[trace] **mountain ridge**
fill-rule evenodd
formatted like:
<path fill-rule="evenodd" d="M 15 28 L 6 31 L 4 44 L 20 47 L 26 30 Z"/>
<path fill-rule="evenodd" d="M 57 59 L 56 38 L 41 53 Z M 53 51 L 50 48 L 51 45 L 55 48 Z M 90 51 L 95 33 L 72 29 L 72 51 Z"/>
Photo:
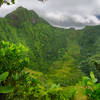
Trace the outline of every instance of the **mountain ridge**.
<path fill-rule="evenodd" d="M 87 61 L 89 59 L 95 55 L 100 53 L 100 45 L 99 47 L 100 39 L 100 26 L 88 26 L 85 28 L 81 30 L 69 29 L 57 28 L 52 26 L 46 21 L 37 15 L 35 15 L 34 11 L 31 11 L 26 9 L 22 7 L 18 8 L 16 10 L 9 14 L 4 18 L 0 18 L 0 40 L 8 41 L 16 43 L 18 43 L 20 42 L 26 46 L 30 49 L 29 55 L 28 55 L 31 60 L 31 63 L 29 67 L 32 69 L 37 70 L 41 72 L 48 73 L 54 73 L 51 75 L 54 75 L 59 82 L 64 85 L 64 84 L 68 83 L 69 84 L 74 82 L 68 82 L 63 79 L 63 78 L 67 79 L 67 78 L 71 80 L 69 81 L 73 81 L 74 80 L 76 82 L 81 79 L 82 74 L 84 73 L 88 75 L 91 70 L 99 77 L 98 73 L 95 69 L 97 68 L 95 66 L 91 67 Z M 59 73 L 63 73 L 63 71 L 65 76 L 64 78 L 62 74 L 61 77 L 57 77 L 60 76 Z M 90 67 L 83 67 L 87 65 L 82 64 L 80 64 L 84 62 L 86 62 L 86 64 Z M 69 76 L 68 78 L 68 74 L 69 72 Z M 78 72 L 79 74 L 78 76 L 77 74 Z M 75 75 L 77 76 L 75 77 L 74 77 Z M 87 68 L 87 73 L 86 71 Z M 69 70 L 68 72 L 66 71 Z"/>

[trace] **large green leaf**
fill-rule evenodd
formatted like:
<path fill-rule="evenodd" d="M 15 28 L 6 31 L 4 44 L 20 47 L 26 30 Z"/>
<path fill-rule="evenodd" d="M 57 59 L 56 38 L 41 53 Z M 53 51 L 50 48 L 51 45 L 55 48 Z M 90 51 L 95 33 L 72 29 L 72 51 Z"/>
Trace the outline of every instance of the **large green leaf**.
<path fill-rule="evenodd" d="M 4 87 L 0 86 L 0 93 L 8 93 L 13 92 L 13 88 L 11 87 Z"/>
<path fill-rule="evenodd" d="M 5 79 L 6 81 L 7 76 L 8 78 L 9 72 L 5 72 L 1 74 L 0 77 L 0 82 L 4 81 Z"/>
<path fill-rule="evenodd" d="M 91 78 L 93 83 L 96 83 L 97 82 L 97 78 L 96 80 L 94 73 L 92 72 L 91 71 L 90 76 Z"/>

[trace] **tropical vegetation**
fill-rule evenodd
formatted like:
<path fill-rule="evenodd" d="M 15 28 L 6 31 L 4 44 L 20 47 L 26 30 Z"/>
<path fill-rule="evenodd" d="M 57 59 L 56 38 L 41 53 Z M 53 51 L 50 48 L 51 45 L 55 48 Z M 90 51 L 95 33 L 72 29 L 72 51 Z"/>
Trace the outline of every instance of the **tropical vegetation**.
<path fill-rule="evenodd" d="M 52 26 L 46 21 L 37 15 L 34 11 L 25 9 L 21 6 L 14 11 L 3 18 L 0 18 L 0 100 L 100 100 L 100 44 L 100 26 L 88 26 L 81 30 L 76 30 L 72 28 L 70 29 L 57 28 Z"/>

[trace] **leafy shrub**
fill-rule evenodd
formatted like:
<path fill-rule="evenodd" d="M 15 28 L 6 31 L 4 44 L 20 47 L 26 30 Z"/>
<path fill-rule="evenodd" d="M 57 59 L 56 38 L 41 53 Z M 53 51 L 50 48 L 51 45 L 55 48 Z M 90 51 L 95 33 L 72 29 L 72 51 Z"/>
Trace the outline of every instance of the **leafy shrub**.
<path fill-rule="evenodd" d="M 16 45 L 12 43 L 1 41 L 0 44 L 0 73 L 7 71 L 10 73 L 8 74 L 11 74 L 19 72 L 27 65 L 28 58 L 24 56 L 26 55 L 25 54 L 28 49 L 23 46 L 22 44 Z"/>
<path fill-rule="evenodd" d="M 12 91 L 12 87 L 13 89 L 13 93 L 10 94 L 10 95 L 17 92 L 18 91 L 17 88 L 18 84 L 20 84 L 24 79 L 24 75 L 25 75 L 23 71 L 24 67 L 27 66 L 29 60 L 26 56 L 25 58 L 25 54 L 28 49 L 23 46 L 22 44 L 16 45 L 12 43 L 1 41 L 0 42 L 0 74 L 1 72 L 0 79 L 0 85 L 1 83 L 0 91 L 1 93 L 5 93 L 10 92 Z M 7 99 L 8 100 L 9 96 L 9 94 L 7 95 L 2 94 L 0 97 L 4 96 L 3 97 L 3 99 L 4 99 L 6 95 Z"/>
<path fill-rule="evenodd" d="M 100 83 L 97 83 L 97 79 L 95 77 L 93 72 L 90 73 L 90 78 L 88 77 L 83 77 L 83 82 L 85 89 L 85 93 L 88 97 L 89 100 L 100 100 Z"/>
<path fill-rule="evenodd" d="M 5 73 L 0 74 L 0 93 L 8 93 L 13 92 L 13 88 L 8 86 L 4 86 L 4 82 L 7 78 L 9 74 L 8 72 L 3 72 Z"/>
<path fill-rule="evenodd" d="M 9 93 L 13 92 L 13 87 L 6 85 L 5 82 L 9 74 L 9 72 L 3 72 L 5 73 L 0 74 L 0 99 L 3 100 L 6 98 L 6 94 Z"/>

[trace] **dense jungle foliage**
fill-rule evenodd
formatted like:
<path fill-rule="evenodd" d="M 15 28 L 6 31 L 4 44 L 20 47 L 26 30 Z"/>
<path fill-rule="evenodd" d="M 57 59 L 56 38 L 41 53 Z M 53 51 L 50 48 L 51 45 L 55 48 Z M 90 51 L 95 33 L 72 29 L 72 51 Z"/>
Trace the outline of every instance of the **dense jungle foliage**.
<path fill-rule="evenodd" d="M 25 9 L 21 6 L 14 11 L 3 18 L 0 18 L 0 100 L 100 100 L 100 83 L 99 85 L 100 79 L 100 26 L 88 26 L 82 30 L 68 29 L 57 28 L 52 26 L 47 22 L 38 16 L 34 11 Z"/>

